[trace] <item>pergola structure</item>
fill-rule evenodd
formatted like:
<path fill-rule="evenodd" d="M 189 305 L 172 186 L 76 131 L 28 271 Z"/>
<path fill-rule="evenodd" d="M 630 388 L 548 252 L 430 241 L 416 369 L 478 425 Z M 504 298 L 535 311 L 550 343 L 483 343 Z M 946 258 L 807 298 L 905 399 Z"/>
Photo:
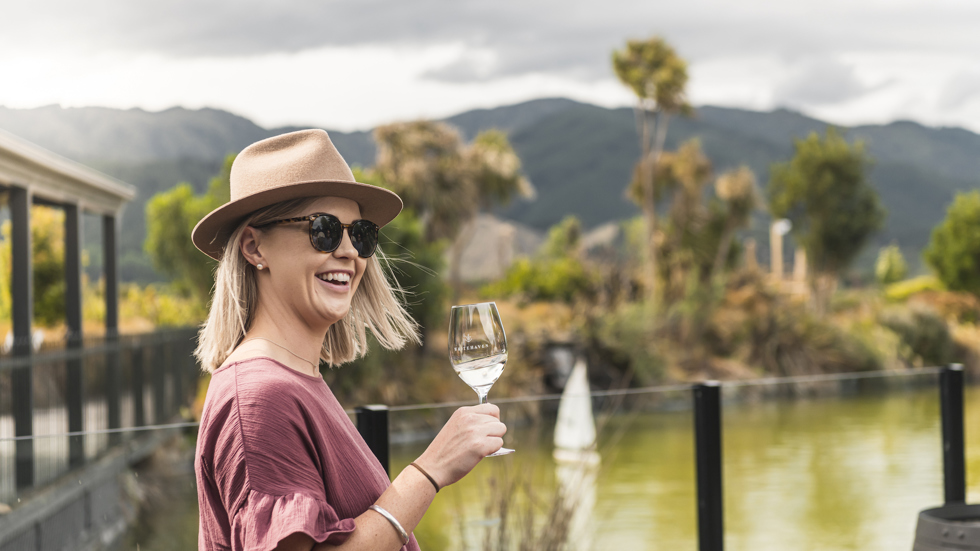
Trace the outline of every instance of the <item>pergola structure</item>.
<path fill-rule="evenodd" d="M 0 192 L 7 191 L 11 218 L 12 272 L 11 284 L 14 369 L 11 375 L 13 410 L 16 436 L 30 436 L 33 432 L 33 397 L 31 364 L 33 303 L 30 217 L 32 204 L 41 204 L 62 209 L 65 213 L 65 258 L 67 347 L 74 348 L 82 347 L 82 313 L 81 212 L 101 215 L 105 286 L 105 322 L 107 339 L 114 340 L 118 333 L 117 222 L 124 204 L 136 196 L 134 187 L 4 132 L 0 131 Z M 68 387 L 76 390 L 68 397 L 69 431 L 81 431 L 82 379 L 80 365 L 69 369 Z M 29 486 L 33 478 L 33 441 L 26 439 L 17 441 L 17 486 Z M 72 450 L 72 459 L 81 458 L 81 449 Z"/>

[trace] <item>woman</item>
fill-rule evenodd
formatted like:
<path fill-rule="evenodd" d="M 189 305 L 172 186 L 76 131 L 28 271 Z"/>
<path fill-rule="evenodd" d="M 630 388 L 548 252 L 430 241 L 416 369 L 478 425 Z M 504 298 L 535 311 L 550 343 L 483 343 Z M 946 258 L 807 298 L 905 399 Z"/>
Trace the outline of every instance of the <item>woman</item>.
<path fill-rule="evenodd" d="M 195 354 L 212 377 L 203 412 L 195 462 L 200 510 L 200 550 L 419 549 L 411 533 L 439 490 L 463 477 L 485 456 L 501 447 L 505 428 L 494 405 L 459 408 L 423 454 L 391 482 L 319 374 L 320 360 L 336 366 L 366 353 L 366 328 L 388 349 L 399 349 L 409 340 L 417 340 L 416 325 L 398 301 L 376 255 L 377 231 L 401 211 L 401 199 L 387 190 L 355 182 L 350 170 L 323 130 L 308 130 L 278 136 L 249 145 L 236 159 L 231 170 L 231 200 L 202 219 L 192 232 L 194 245 L 218 261 L 213 302 Z"/>

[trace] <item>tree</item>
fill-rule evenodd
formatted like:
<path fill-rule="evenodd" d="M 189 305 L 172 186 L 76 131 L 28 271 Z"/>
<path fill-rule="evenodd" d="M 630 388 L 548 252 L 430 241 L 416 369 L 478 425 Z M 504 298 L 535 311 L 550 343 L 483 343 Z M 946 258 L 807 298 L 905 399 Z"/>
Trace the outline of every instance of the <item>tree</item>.
<path fill-rule="evenodd" d="M 477 196 L 471 179 L 465 177 L 463 140 L 457 131 L 445 123 L 421 120 L 410 122 L 384 125 L 375 129 L 374 137 L 378 147 L 375 169 L 383 182 L 400 196 L 407 207 L 412 208 L 418 215 L 428 241 L 455 237 L 463 224 L 477 209 Z"/>
<path fill-rule="evenodd" d="M 49 327 L 65 321 L 65 297 L 66 289 L 64 255 L 64 214 L 63 210 L 40 206 L 32 206 L 30 220 L 33 278 L 33 320 L 36 324 Z M 4 222 L 0 231 L 0 319 L 10 319 L 12 306 L 10 291 L 12 272 L 11 221 Z"/>
<path fill-rule="evenodd" d="M 731 250 L 732 241 L 737 230 L 745 227 L 750 223 L 752 212 L 758 207 L 759 201 L 756 177 L 752 170 L 746 166 L 742 166 L 737 169 L 725 173 L 719 176 L 715 184 L 716 197 L 724 203 L 726 212 L 720 242 L 712 269 L 712 276 L 720 274 L 726 261 L 728 260 Z"/>
<path fill-rule="evenodd" d="M 668 305 L 688 291 L 690 276 L 698 283 L 708 280 L 720 248 L 723 230 L 729 226 L 737 227 L 738 223 L 728 221 L 728 213 L 720 198 L 707 202 L 705 190 L 713 177 L 712 163 L 705 155 L 697 138 L 686 142 L 675 152 L 663 152 L 654 167 L 654 197 L 665 215 L 658 223 L 657 242 L 660 257 L 657 274 L 663 285 L 658 298 Z M 630 197 L 637 198 L 644 193 L 642 180 L 635 177 L 630 189 Z M 728 258 L 727 248 L 724 259 Z"/>
<path fill-rule="evenodd" d="M 222 172 L 210 180 L 207 192 L 202 195 L 196 195 L 189 183 L 181 183 L 169 191 L 157 194 L 148 202 L 146 207 L 147 235 L 144 247 L 155 267 L 170 278 L 175 288 L 186 296 L 193 296 L 203 305 L 208 301 L 213 285 L 216 262 L 196 249 L 191 240 L 191 234 L 198 221 L 210 212 L 228 201 L 230 194 L 230 169 L 235 156 L 230 154 L 225 160 Z"/>
<path fill-rule="evenodd" d="M 946 217 L 942 223 L 933 229 L 930 242 L 924 253 L 924 259 L 936 273 L 937 277 L 952 291 L 966 291 L 980 296 L 980 191 L 958 194 L 949 208 Z"/>
<path fill-rule="evenodd" d="M 472 144 L 466 146 L 457 131 L 445 123 L 430 121 L 387 124 L 374 130 L 378 153 L 375 170 L 386 184 L 400 195 L 407 206 L 417 212 L 428 240 L 447 239 L 453 242 L 451 250 L 450 277 L 456 299 L 460 289 L 459 265 L 463 249 L 472 237 L 476 213 L 495 204 L 505 204 L 517 195 L 533 197 L 533 188 L 521 171 L 521 162 L 504 133 L 498 130 L 488 130 L 477 135 Z"/>
<path fill-rule="evenodd" d="M 879 202 L 877 194 L 865 177 L 870 162 L 861 143 L 851 145 L 831 127 L 823 139 L 815 133 L 802 140 L 795 140 L 795 154 L 790 162 L 772 164 L 769 191 L 770 212 L 777 218 L 788 218 L 792 223 L 792 236 L 805 250 L 810 271 L 809 276 L 813 306 L 819 315 L 825 312 L 839 273 L 853 261 L 871 235 L 883 225 L 885 213 Z"/>
<path fill-rule="evenodd" d="M 411 207 L 406 207 L 393 221 L 381 229 L 379 243 L 391 272 L 405 291 L 404 303 L 410 314 L 423 328 L 439 326 L 445 314 L 444 303 L 449 289 L 439 275 L 444 266 L 444 248 L 441 242 L 426 241 L 425 231 L 420 218 Z M 356 181 L 386 188 L 378 172 L 354 167 L 353 172 Z"/>
<path fill-rule="evenodd" d="M 656 193 L 655 188 L 656 166 L 663 151 L 670 116 L 677 113 L 688 114 L 691 109 L 685 98 L 685 89 L 688 77 L 686 62 L 661 38 L 656 37 L 646 40 L 630 40 L 622 51 L 614 51 L 612 58 L 613 67 L 620 81 L 631 89 L 637 97 L 635 112 L 639 136 L 640 156 L 636 170 L 641 193 L 633 198 L 641 207 L 646 225 L 647 255 L 645 274 L 648 296 L 652 298 L 656 296 L 658 249 L 656 237 L 657 227 Z"/>
<path fill-rule="evenodd" d="M 902 280 L 906 277 L 908 269 L 907 264 L 898 245 L 891 245 L 881 249 L 875 264 L 875 274 L 876 278 L 881 285 L 888 285 Z"/>

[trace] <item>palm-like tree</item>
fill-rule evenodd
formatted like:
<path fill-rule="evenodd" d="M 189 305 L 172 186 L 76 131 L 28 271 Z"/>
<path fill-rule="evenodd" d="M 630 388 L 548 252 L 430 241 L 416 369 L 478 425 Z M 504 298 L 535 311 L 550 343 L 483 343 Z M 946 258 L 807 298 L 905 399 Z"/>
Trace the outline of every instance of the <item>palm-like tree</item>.
<path fill-rule="evenodd" d="M 375 139 L 378 144 L 376 169 L 391 188 L 402 196 L 405 203 L 419 214 L 428 240 L 448 239 L 453 242 L 450 257 L 450 275 L 456 299 L 461 285 L 459 267 L 463 249 L 473 237 L 476 213 L 495 204 L 505 204 L 516 196 L 532 197 L 535 191 L 522 172 L 520 160 L 504 133 L 498 130 L 490 130 L 479 133 L 471 144 L 465 144 L 458 131 L 445 123 L 429 121 L 387 124 L 375 130 Z"/>
<path fill-rule="evenodd" d="M 670 116 L 677 113 L 686 114 L 692 110 L 685 97 L 685 89 L 688 77 L 686 62 L 661 38 L 656 37 L 646 40 L 630 40 L 624 49 L 614 52 L 612 58 L 613 67 L 619 79 L 632 90 L 637 97 L 637 104 L 635 109 L 640 148 L 640 158 L 637 164 L 636 174 L 641 190 L 639 201 L 644 217 L 648 250 L 645 275 L 649 298 L 656 298 L 658 251 L 656 240 L 657 223 L 655 181 L 656 166 L 663 151 Z"/>

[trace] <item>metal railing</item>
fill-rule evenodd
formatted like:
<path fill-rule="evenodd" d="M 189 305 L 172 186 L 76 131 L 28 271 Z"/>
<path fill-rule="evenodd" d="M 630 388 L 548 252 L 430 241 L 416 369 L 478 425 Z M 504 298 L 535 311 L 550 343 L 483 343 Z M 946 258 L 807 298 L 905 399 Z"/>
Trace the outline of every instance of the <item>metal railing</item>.
<path fill-rule="evenodd" d="M 24 356 L 0 357 L 0 502 L 10 502 L 76 468 L 93 461 L 115 446 L 136 437 L 148 428 L 166 428 L 195 395 L 199 371 L 193 355 L 196 332 L 193 328 L 136 335 L 119 336 L 94 345 Z"/>
<path fill-rule="evenodd" d="M 943 368 L 923 368 L 901 373 L 889 372 L 869 372 L 760 379 L 728 382 L 708 381 L 703 383 L 663 386 L 589 393 L 593 398 L 620 395 L 634 395 L 683 391 L 690 392 L 694 416 L 693 444 L 695 449 L 698 540 L 699 551 L 722 551 L 724 547 L 723 480 L 722 442 L 723 438 L 723 390 L 728 387 L 734 391 L 746 388 L 790 384 L 796 385 L 857 382 L 901 375 L 939 375 L 940 405 L 942 429 L 944 492 L 946 504 L 964 503 L 966 492 L 963 394 L 964 376 L 962 365 L 952 364 Z M 389 412 L 472 405 L 468 402 L 389 407 L 382 405 L 355 408 L 357 428 L 387 472 L 389 468 Z M 560 394 L 495 400 L 496 404 L 559 399 Z"/>
<path fill-rule="evenodd" d="M 42 484 L 100 456 L 114 444 L 131 439 L 145 431 L 195 427 L 197 422 L 171 422 L 180 408 L 191 401 L 200 372 L 192 356 L 194 333 L 193 329 L 121 338 L 118 342 L 76 350 L 62 351 L 33 356 L 30 362 L 0 360 L 0 502 Z M 965 459 L 963 395 L 964 376 L 962 366 L 955 364 L 942 368 L 925 368 L 899 372 L 865 372 L 672 385 L 590 392 L 594 399 L 650 395 L 688 395 L 693 412 L 692 444 L 695 450 L 695 482 L 699 551 L 722 551 L 724 543 L 723 504 L 723 403 L 744 392 L 795 392 L 818 385 L 833 384 L 840 390 L 867 380 L 904 379 L 922 375 L 939 376 L 945 503 L 965 503 Z M 390 413 L 450 408 L 473 404 L 467 401 L 396 406 L 372 405 L 353 409 L 357 429 L 387 472 L 390 464 Z M 17 369 L 32 369 L 35 408 L 32 412 L 34 434 L 14 436 L 10 378 Z M 24 457 L 19 454 L 22 443 L 30 444 L 32 480 L 30 485 L 20 485 Z M 560 394 L 495 399 L 497 405 L 560 400 Z M 83 403 L 81 419 L 71 420 L 71 400 Z M 82 385 L 72 386 L 71 370 L 80 370 Z"/>

